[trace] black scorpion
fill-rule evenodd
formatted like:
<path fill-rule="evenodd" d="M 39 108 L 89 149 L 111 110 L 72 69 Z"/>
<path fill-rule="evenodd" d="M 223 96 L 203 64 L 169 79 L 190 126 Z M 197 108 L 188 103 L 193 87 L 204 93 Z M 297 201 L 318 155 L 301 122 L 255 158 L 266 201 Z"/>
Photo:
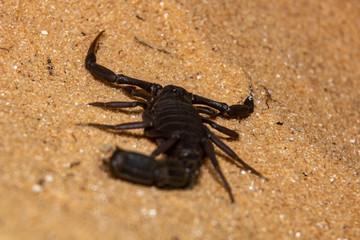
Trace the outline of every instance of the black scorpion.
<path fill-rule="evenodd" d="M 117 130 L 134 129 L 144 129 L 145 136 L 154 139 L 159 146 L 148 156 L 135 152 L 125 151 L 117 147 L 110 158 L 110 170 L 115 177 L 143 185 L 154 185 L 161 188 L 183 188 L 193 185 L 203 160 L 207 155 L 219 175 L 233 203 L 234 199 L 231 188 L 221 170 L 214 151 L 213 143 L 248 170 L 263 179 L 267 180 L 264 176 L 239 158 L 235 152 L 215 136 L 204 123 L 232 138 L 237 138 L 238 134 L 234 131 L 218 124 L 200 115 L 202 113 L 214 117 L 220 115 L 225 115 L 230 117 L 243 118 L 248 116 L 253 112 L 254 106 L 252 94 L 247 98 L 242 105 L 235 105 L 229 106 L 225 103 L 214 101 L 188 92 L 181 87 L 172 85 L 162 86 L 156 83 L 152 83 L 122 75 L 118 75 L 107 68 L 96 63 L 96 53 L 98 46 L 98 42 L 104 31 L 101 31 L 92 43 L 88 51 L 85 61 L 86 68 L 94 77 L 107 83 L 131 85 L 132 86 L 124 86 L 124 90 L 132 96 L 144 99 L 143 101 L 123 102 L 93 102 L 88 105 L 106 108 L 132 108 L 138 106 L 144 107 L 143 121 L 110 125 L 94 123 L 81 123 L 80 125 L 90 126 L 105 129 Z M 164 152 L 169 158 L 162 160 L 155 160 L 155 157 Z"/>

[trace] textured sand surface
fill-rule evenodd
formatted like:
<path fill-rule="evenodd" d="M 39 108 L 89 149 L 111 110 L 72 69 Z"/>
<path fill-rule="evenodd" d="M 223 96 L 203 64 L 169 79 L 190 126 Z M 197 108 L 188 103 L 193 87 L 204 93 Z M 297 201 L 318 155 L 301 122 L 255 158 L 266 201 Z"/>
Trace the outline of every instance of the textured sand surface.
<path fill-rule="evenodd" d="M 163 239 L 174 240 L 197 239 L 360 239 L 360 146 L 360 3 L 356 0 L 291 1 L 287 0 L 267 1 L 154 1 L 147 3 L 140 1 L 18 1 L 7 0 L 0 3 L 0 239 Z M 126 101 L 130 100 L 122 91 L 94 79 L 84 68 L 84 59 L 89 45 L 100 30 L 106 30 L 98 52 L 99 62 L 118 73 L 157 83 L 179 85 L 194 93 L 231 104 L 241 103 L 249 93 L 252 85 L 256 106 L 254 114 L 243 120 L 218 118 L 217 123 L 236 130 L 240 135 L 239 140 L 228 140 L 224 135 L 217 133 L 240 157 L 271 180 L 266 182 L 251 174 L 242 174 L 242 168 L 216 149 L 219 162 L 233 190 L 236 203 L 231 205 L 227 194 L 208 160 L 204 162 L 197 184 L 192 189 L 167 191 L 137 185 L 114 179 L 102 168 L 101 160 L 106 146 L 112 144 L 149 154 L 155 148 L 155 144 L 143 137 L 141 129 L 118 134 L 75 125 L 80 122 L 120 123 L 141 120 L 141 109 L 112 111 L 87 106 L 86 103 L 96 101 Z M 135 37 L 167 51 L 162 52 L 135 42 Z"/>

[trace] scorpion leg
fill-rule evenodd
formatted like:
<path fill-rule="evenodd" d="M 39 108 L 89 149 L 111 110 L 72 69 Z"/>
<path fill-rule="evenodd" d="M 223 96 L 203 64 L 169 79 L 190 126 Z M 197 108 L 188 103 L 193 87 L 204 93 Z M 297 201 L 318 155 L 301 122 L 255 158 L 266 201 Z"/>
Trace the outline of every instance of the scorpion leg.
<path fill-rule="evenodd" d="M 212 145 L 207 139 L 204 139 L 202 143 L 206 154 L 210 159 L 215 169 L 218 173 L 220 176 L 227 191 L 230 197 L 231 202 L 234 203 L 234 199 L 231 188 L 225 177 L 222 172 L 219 164 L 216 158 L 213 146 Z"/>
<path fill-rule="evenodd" d="M 156 161 L 153 157 L 134 152 L 125 151 L 117 148 L 110 158 L 110 170 L 115 177 L 139 184 L 148 185 L 154 185 L 158 187 L 177 188 L 181 188 L 194 184 L 195 175 L 189 169 L 185 168 L 181 162 L 177 160 L 170 160 L 172 159 Z"/>
<path fill-rule="evenodd" d="M 228 116 L 235 117 L 244 118 L 248 116 L 253 112 L 254 108 L 254 104 L 252 94 L 246 98 L 243 104 L 233 105 L 229 106 L 225 103 L 219 102 L 193 94 L 192 99 L 192 103 L 195 104 L 201 104 L 209 106 L 216 109 L 222 114 L 226 113 Z"/>
<path fill-rule="evenodd" d="M 203 123 L 207 123 L 213 128 L 217 130 L 230 137 L 234 138 L 238 138 L 239 135 L 233 130 L 227 128 L 223 126 L 219 125 L 216 123 L 206 118 L 202 117 L 201 118 L 201 119 Z"/>
<path fill-rule="evenodd" d="M 104 31 L 100 32 L 92 43 L 88 51 L 85 61 L 85 65 L 88 70 L 91 74 L 91 75 L 100 80 L 111 83 L 121 84 L 125 84 L 137 86 L 152 94 L 156 95 L 162 88 L 160 84 L 152 83 L 122 75 L 118 75 L 109 69 L 96 63 L 96 53 L 98 46 L 98 42 Z"/>
<path fill-rule="evenodd" d="M 146 102 L 134 101 L 136 102 L 124 102 L 114 101 L 112 102 L 92 102 L 87 104 L 89 105 L 98 107 L 109 108 L 132 108 L 138 106 L 140 106 L 144 108 L 148 107 Z"/>
<path fill-rule="evenodd" d="M 124 91 L 130 95 L 135 97 L 139 97 L 144 99 L 148 101 L 149 102 L 153 101 L 153 96 L 152 96 L 141 91 L 140 91 L 134 87 L 128 86 L 127 86 L 123 88 Z"/>
<path fill-rule="evenodd" d="M 103 102 L 94 102 L 87 104 L 89 105 L 98 107 L 109 108 L 130 108 L 138 106 L 145 108 L 149 105 L 146 103 L 151 101 L 153 97 L 138 90 L 134 87 L 124 87 L 123 89 L 129 94 L 132 96 L 144 98 L 148 102 L 139 101 L 127 102 L 123 101 Z"/>
<path fill-rule="evenodd" d="M 151 157 L 155 157 L 160 154 L 165 152 L 166 151 L 171 147 L 179 140 L 180 136 L 178 134 L 174 134 L 173 136 L 168 139 L 164 140 L 156 149 L 152 152 Z"/>
<path fill-rule="evenodd" d="M 197 106 L 195 107 L 198 112 L 199 113 L 203 113 L 209 115 L 210 117 L 214 117 L 217 116 L 217 112 L 210 108 L 201 106 Z"/>
<path fill-rule="evenodd" d="M 269 180 L 256 170 L 250 166 L 237 156 L 237 155 L 233 150 L 220 140 L 214 135 L 209 131 L 208 134 L 209 139 L 222 150 L 227 154 L 238 162 L 246 169 L 251 171 L 252 173 L 265 180 L 267 181 Z"/>
<path fill-rule="evenodd" d="M 102 129 L 120 130 L 135 129 L 151 127 L 154 124 L 151 122 L 132 122 L 128 123 L 124 123 L 116 125 L 112 125 L 93 123 L 80 123 L 77 125 L 83 126 L 87 126 L 96 127 Z"/>

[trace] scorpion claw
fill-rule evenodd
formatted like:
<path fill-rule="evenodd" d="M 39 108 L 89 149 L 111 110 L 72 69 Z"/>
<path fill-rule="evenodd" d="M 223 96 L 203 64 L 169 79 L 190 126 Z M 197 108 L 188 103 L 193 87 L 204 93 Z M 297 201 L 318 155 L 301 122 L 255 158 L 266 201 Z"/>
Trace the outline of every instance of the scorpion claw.
<path fill-rule="evenodd" d="M 227 114 L 228 115 L 232 117 L 244 118 L 250 115 L 254 110 L 254 104 L 253 99 L 251 94 L 250 96 L 246 98 L 246 99 L 242 105 L 233 105 L 229 107 L 228 108 L 226 112 Z"/>

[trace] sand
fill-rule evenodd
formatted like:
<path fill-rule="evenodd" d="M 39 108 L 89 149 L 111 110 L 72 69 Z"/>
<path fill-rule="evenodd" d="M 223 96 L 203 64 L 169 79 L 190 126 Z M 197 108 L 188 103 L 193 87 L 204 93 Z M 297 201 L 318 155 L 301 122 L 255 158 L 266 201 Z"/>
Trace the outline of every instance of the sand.
<path fill-rule="evenodd" d="M 0 215 L 0 239 L 165 239 L 172 240 L 195 239 L 360 239 L 360 170 L 359 166 L 360 116 L 360 1 L 288 1 L 153 1 L 147 4 L 140 1 L 8 1 L 0 2 Z M 266 182 L 247 172 L 216 148 L 219 163 L 233 190 L 236 202 L 231 204 L 227 193 L 209 161 L 205 160 L 196 185 L 190 189 L 166 191 L 113 179 L 102 165 L 105 147 L 117 145 L 123 148 L 149 154 L 157 145 L 142 136 L 142 130 L 114 133 L 77 125 L 81 122 L 94 122 L 114 124 L 141 120 L 141 108 L 119 111 L 113 111 L 87 106 L 90 101 L 131 101 L 123 91 L 94 79 L 84 67 L 84 59 L 89 45 L 101 30 L 106 30 L 98 52 L 98 61 L 116 72 L 163 85 L 172 84 L 179 85 L 196 94 L 230 104 L 240 104 L 253 89 L 256 111 L 247 119 L 217 118 L 216 122 L 240 133 L 239 140 L 230 140 L 222 133 L 214 132 L 246 162 L 270 179 Z M 135 37 L 163 51 L 140 44 Z"/>

